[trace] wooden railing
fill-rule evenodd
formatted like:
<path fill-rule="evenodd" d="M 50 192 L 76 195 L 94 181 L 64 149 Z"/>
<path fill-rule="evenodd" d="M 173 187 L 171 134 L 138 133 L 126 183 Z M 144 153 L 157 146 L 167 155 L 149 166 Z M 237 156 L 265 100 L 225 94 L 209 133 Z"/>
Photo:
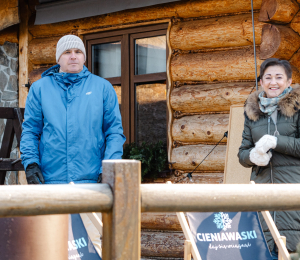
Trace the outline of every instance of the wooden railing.
<path fill-rule="evenodd" d="M 233 211 L 300 210 L 300 184 L 259 184 L 255 185 L 247 184 L 180 184 L 176 185 L 160 184 L 140 184 L 140 162 L 133 160 L 109 160 L 103 162 L 103 184 L 53 185 L 28 185 L 0 186 L 0 217 L 74 213 L 85 212 L 103 212 L 103 260 L 110 260 L 117 259 L 134 260 L 140 259 L 140 248 L 141 212 L 200 212 Z"/>

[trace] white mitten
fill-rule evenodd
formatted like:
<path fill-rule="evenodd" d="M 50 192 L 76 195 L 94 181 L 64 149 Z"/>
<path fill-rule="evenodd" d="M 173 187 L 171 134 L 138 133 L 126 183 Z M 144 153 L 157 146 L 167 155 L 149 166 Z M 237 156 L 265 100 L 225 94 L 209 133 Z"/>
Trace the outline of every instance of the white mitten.
<path fill-rule="evenodd" d="M 262 154 L 257 151 L 256 147 L 250 151 L 250 161 L 256 165 L 259 166 L 264 166 L 268 165 L 269 162 L 272 155 L 271 153 L 266 153 Z"/>
<path fill-rule="evenodd" d="M 269 135 L 264 135 L 264 136 L 260 138 L 258 142 L 256 142 L 255 147 L 258 153 L 262 154 L 266 154 L 270 149 L 274 149 L 276 147 L 277 143 L 277 137 Z"/>

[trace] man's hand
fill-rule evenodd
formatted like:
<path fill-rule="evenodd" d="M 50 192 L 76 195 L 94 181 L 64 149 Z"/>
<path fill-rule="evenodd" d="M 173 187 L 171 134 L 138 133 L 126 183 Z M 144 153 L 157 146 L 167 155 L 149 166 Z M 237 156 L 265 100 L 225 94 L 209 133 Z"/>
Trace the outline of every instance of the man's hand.
<path fill-rule="evenodd" d="M 33 163 L 33 164 L 28 165 L 25 172 L 26 173 L 26 177 L 28 184 L 44 184 L 45 182 L 42 173 L 38 164 L 37 163 Z"/>
<path fill-rule="evenodd" d="M 97 183 L 102 183 L 102 173 L 100 173 L 98 177 Z"/>

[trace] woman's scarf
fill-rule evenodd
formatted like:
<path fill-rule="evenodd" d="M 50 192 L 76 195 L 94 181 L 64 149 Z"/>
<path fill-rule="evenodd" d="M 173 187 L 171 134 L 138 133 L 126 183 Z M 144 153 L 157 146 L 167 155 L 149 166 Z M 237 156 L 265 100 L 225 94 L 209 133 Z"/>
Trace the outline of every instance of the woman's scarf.
<path fill-rule="evenodd" d="M 265 92 L 264 91 L 260 93 L 258 97 L 260 98 L 259 105 L 260 109 L 262 112 L 267 114 L 270 115 L 277 109 L 278 103 L 283 97 L 292 91 L 292 87 L 290 86 L 284 90 L 279 96 L 272 98 L 263 97 L 265 96 Z"/>

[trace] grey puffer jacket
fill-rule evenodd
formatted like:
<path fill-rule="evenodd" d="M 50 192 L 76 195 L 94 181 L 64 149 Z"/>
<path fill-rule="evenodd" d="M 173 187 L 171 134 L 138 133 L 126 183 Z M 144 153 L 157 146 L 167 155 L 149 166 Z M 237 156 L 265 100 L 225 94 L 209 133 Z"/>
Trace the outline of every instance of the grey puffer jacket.
<path fill-rule="evenodd" d="M 245 119 L 242 144 L 240 146 L 238 155 L 240 163 L 245 167 L 252 167 L 251 179 L 257 183 L 300 183 L 300 92 L 300 88 L 294 88 L 289 94 L 280 100 L 278 104 L 277 129 L 280 135 L 277 138 L 277 146 L 272 152 L 272 157 L 269 164 L 263 167 L 257 166 L 250 161 L 249 154 L 252 148 L 254 148 L 255 144 L 263 135 L 268 134 L 274 135 L 275 130 L 275 125 L 269 116 L 261 112 L 259 108 L 259 91 L 250 95 L 245 106 Z M 287 240 L 287 249 L 292 252 L 296 250 L 296 246 L 300 241 L 300 211 L 275 211 L 277 212 L 270 212 L 281 235 L 286 236 Z M 262 227 L 271 252 L 274 246 L 274 241 L 263 218 L 261 216 Z"/>

